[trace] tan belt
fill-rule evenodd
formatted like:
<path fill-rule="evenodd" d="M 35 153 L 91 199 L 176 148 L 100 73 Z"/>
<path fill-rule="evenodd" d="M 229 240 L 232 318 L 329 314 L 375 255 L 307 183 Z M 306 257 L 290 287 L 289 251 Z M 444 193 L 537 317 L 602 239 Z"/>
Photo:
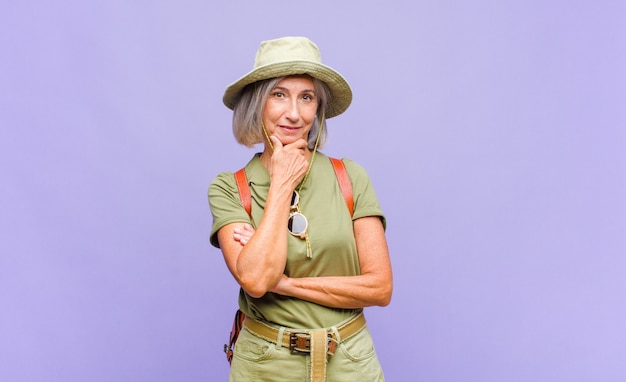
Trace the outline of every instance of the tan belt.
<path fill-rule="evenodd" d="M 326 369 L 327 355 L 333 355 L 338 344 L 350 338 L 360 332 L 366 325 L 366 321 L 362 312 L 360 314 L 343 323 L 336 327 L 317 329 L 295 329 L 271 326 L 265 322 L 246 317 L 243 326 L 256 336 L 277 345 L 289 348 L 292 354 L 311 354 L 311 382 L 326 381 Z"/>

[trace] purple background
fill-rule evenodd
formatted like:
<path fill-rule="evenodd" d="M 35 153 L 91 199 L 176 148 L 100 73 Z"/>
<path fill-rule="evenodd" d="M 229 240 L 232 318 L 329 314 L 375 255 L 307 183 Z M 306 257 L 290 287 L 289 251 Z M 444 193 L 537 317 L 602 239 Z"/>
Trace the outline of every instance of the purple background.
<path fill-rule="evenodd" d="M 1 381 L 224 381 L 229 370 L 222 351 L 236 305 L 237 290 L 218 251 L 207 243 L 211 222 L 206 193 L 209 182 L 219 171 L 239 169 L 255 151 L 236 145 L 230 130 L 231 112 L 220 103 L 225 87 L 250 69 L 259 41 L 287 35 L 307 35 L 320 46 L 325 62 L 340 71 L 352 85 L 356 98 L 346 114 L 331 120 L 327 155 L 351 157 L 369 170 L 388 220 L 388 236 L 395 275 L 395 291 L 391 306 L 366 310 L 388 381 L 625 381 L 626 369 L 626 3 L 618 1 L 326 1 L 168 1 L 3 1 L 0 5 L 0 155 L 1 162 L 0 373 Z"/>

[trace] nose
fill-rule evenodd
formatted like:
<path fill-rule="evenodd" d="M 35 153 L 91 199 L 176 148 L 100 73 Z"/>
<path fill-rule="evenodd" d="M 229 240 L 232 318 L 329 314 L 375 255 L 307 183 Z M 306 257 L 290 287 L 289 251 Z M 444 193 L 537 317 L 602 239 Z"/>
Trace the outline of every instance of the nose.
<path fill-rule="evenodd" d="M 291 121 L 298 121 L 300 118 L 300 113 L 299 106 L 297 100 L 293 99 L 295 100 L 290 101 L 285 112 L 285 117 Z"/>

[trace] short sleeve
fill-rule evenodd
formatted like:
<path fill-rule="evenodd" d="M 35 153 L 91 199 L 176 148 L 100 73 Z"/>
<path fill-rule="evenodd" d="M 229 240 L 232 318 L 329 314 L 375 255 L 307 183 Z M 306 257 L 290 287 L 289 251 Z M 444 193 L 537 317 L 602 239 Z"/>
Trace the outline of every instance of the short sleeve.
<path fill-rule="evenodd" d="M 238 190 L 233 173 L 227 172 L 222 172 L 211 183 L 208 190 L 208 198 L 213 221 L 210 238 L 210 243 L 219 249 L 219 243 L 217 237 L 217 232 L 226 225 L 231 223 L 240 222 L 251 223 L 250 218 L 241 203 Z"/>
<path fill-rule="evenodd" d="M 343 160 L 345 164 L 353 187 L 354 209 L 353 220 L 364 217 L 371 216 L 379 216 L 384 226 L 386 229 L 386 219 L 380 206 L 375 190 L 367 173 L 363 167 L 350 159 L 344 158 Z"/>

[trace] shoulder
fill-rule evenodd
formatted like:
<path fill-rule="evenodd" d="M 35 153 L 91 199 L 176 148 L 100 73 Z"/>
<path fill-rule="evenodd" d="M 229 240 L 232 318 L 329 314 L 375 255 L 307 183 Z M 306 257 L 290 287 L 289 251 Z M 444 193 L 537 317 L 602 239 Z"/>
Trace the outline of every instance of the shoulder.
<path fill-rule="evenodd" d="M 211 182 L 209 188 L 209 197 L 212 193 L 223 194 L 238 193 L 237 183 L 234 176 L 235 172 L 224 171 L 218 174 Z M 258 159 L 258 153 L 244 166 L 248 180 L 256 176 L 253 174 L 257 173 L 260 162 Z"/>
<path fill-rule="evenodd" d="M 365 168 L 354 160 L 345 157 L 340 160 L 345 164 L 346 170 L 353 185 L 357 185 L 365 183 L 369 183 L 369 177 L 367 172 Z"/>
<path fill-rule="evenodd" d="M 342 160 L 345 164 L 346 168 L 351 175 L 354 174 L 360 176 L 367 176 L 367 172 L 366 172 L 365 168 L 355 161 L 351 159 L 347 158 L 342 158 Z"/>
<path fill-rule="evenodd" d="M 356 162 L 348 158 L 341 158 L 345 165 L 352 184 L 355 203 L 355 211 L 353 217 L 355 220 L 362 217 L 371 216 L 377 216 L 381 218 L 384 227 L 386 227 L 386 221 L 378 200 L 375 189 L 367 172 L 363 166 Z"/>
<path fill-rule="evenodd" d="M 213 195 L 226 193 L 227 194 L 231 193 L 236 192 L 236 183 L 233 172 L 221 172 L 212 181 L 209 186 L 209 198 Z"/>

